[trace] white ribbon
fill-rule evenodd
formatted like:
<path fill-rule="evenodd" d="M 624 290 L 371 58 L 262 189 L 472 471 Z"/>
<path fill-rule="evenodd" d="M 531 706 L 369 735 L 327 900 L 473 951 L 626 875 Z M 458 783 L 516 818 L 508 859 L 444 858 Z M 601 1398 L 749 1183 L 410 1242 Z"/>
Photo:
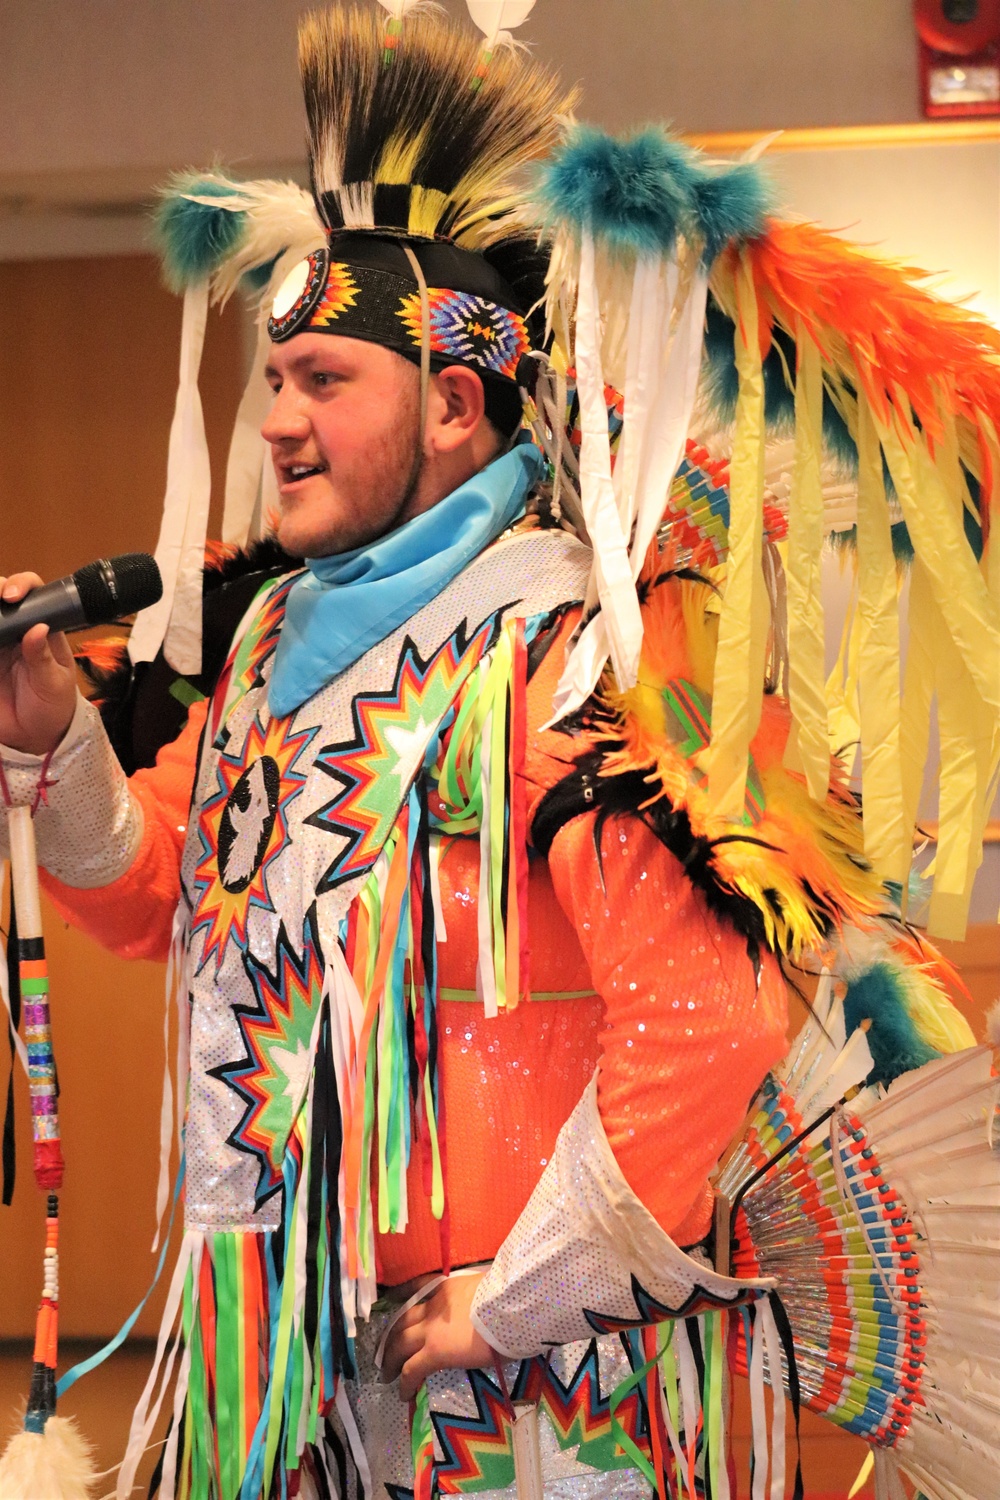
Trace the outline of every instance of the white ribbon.
<path fill-rule="evenodd" d="M 335 1406 L 344 1427 L 348 1442 L 358 1473 L 362 1488 L 362 1494 L 366 1497 L 370 1497 L 374 1494 L 370 1469 L 361 1436 L 348 1395 L 343 1377 L 338 1377 L 336 1384 Z"/>
<path fill-rule="evenodd" d="M 311 1153 L 308 1149 L 303 1152 L 303 1160 L 297 1189 L 294 1212 L 295 1230 L 294 1282 L 292 1310 L 292 1326 L 296 1334 L 301 1325 L 304 1312 L 307 1284 L 308 1217 Z M 300 1110 L 304 1107 L 306 1115 L 304 1140 L 311 1141 L 315 1087 L 315 1063 L 323 1012 L 323 1006 L 319 1004 L 313 1025 L 309 1045 L 310 1063 L 306 1074 L 305 1098 L 297 1100 L 292 1112 L 293 1127 Z M 299 1425 L 296 1436 L 295 1453 L 301 1454 L 305 1445 L 311 1403 L 305 1402 L 301 1405 Z M 310 1389 L 312 1381 L 312 1356 L 304 1339 L 302 1381 L 304 1390 Z"/>
<path fill-rule="evenodd" d="M 257 512 L 263 472 L 269 449 L 261 435 L 261 429 L 270 408 L 272 395 L 263 374 L 272 347 L 265 323 L 259 323 L 257 330 L 255 352 L 251 370 L 238 409 L 228 455 L 222 529 L 223 541 L 243 548 L 252 538 L 252 523 Z"/>
<path fill-rule="evenodd" d="M 188 1230 L 184 1236 L 167 1299 L 159 1332 L 153 1366 L 133 1415 L 125 1457 L 120 1468 L 115 1494 L 117 1500 L 128 1500 L 134 1486 L 137 1468 L 156 1425 L 177 1356 L 180 1339 L 174 1339 L 167 1354 L 167 1344 L 179 1314 L 187 1272 L 191 1267 L 193 1280 L 193 1305 L 197 1307 L 201 1258 L 204 1247 L 204 1236 L 200 1231 Z M 160 1389 L 154 1401 L 153 1394 L 161 1373 Z"/>
<path fill-rule="evenodd" d="M 177 1462 L 182 1426 L 182 1418 L 189 1388 L 192 1357 L 192 1340 L 188 1339 L 185 1343 L 174 1392 L 172 1419 L 170 1434 L 164 1454 L 160 1491 L 160 1500 L 174 1500 L 176 1483 Z M 198 1288 L 194 1289 L 194 1299 L 197 1306 Z"/>
<path fill-rule="evenodd" d="M 592 580 L 602 611 L 583 632 L 564 670 L 555 701 L 558 715 L 583 701 L 593 688 L 609 652 L 621 687 L 632 686 L 636 679 L 642 634 L 642 621 L 632 579 L 626 535 L 615 499 L 601 348 L 602 335 L 593 236 L 585 232 L 581 244 L 575 357 L 581 433 L 580 464 L 581 506 L 594 553 Z"/>
<path fill-rule="evenodd" d="M 190 1051 L 191 997 L 190 967 L 191 963 L 187 909 L 182 897 L 177 914 L 183 926 L 178 940 L 181 959 L 175 991 L 177 1014 L 177 1029 L 175 1075 L 177 1094 L 177 1107 L 175 1113 L 178 1154 L 183 1155 L 185 1144 L 184 1138 Z"/>
<path fill-rule="evenodd" d="M 580 464 L 582 510 L 595 556 L 588 603 L 599 600 L 601 609 L 582 630 L 568 658 L 555 695 L 553 722 L 576 710 L 593 691 L 610 656 L 620 688 L 631 687 L 637 678 L 643 628 L 635 584 L 669 499 L 670 488 L 683 455 L 697 389 L 708 282 L 705 271 L 696 271 L 670 337 L 680 276 L 676 261 L 654 256 L 638 259 L 634 273 L 626 343 L 623 431 L 613 479 L 600 353 L 600 325 L 593 239 L 585 235 L 581 247 L 575 352 L 582 438 Z"/>
<path fill-rule="evenodd" d="M 355 1096 L 359 1069 L 365 1065 L 357 1050 L 363 1024 L 363 1004 L 339 941 L 331 945 L 332 956 L 326 967 L 325 986 L 329 1001 L 331 1022 L 330 1037 L 331 1053 L 342 1118 L 346 1123 Z M 366 1278 L 362 1270 L 358 1284 L 347 1273 L 347 1235 L 341 1234 L 339 1251 L 339 1271 L 347 1334 L 353 1338 L 356 1330 L 356 1317 L 366 1318 L 377 1293 L 373 1274 Z M 338 1199 L 340 1223 L 346 1223 L 346 1168 L 342 1158 L 338 1173 Z M 373 1247 L 369 1246 L 368 1265 L 374 1267 Z"/>
<path fill-rule="evenodd" d="M 759 1314 L 753 1329 L 749 1374 L 751 1409 L 752 1443 L 754 1466 L 751 1500 L 767 1500 L 768 1447 L 764 1371 L 764 1339 L 762 1323 Z"/>
<path fill-rule="evenodd" d="M 697 1370 L 687 1331 L 683 1323 L 679 1319 L 674 1325 L 674 1345 L 678 1363 L 681 1425 L 686 1448 L 685 1473 L 689 1473 L 696 1448 L 701 1406 L 698 1391 Z"/>
<path fill-rule="evenodd" d="M 161 601 L 138 614 L 128 649 L 133 662 L 152 661 L 162 644 L 171 667 L 188 676 L 201 671 L 202 583 L 211 484 L 208 451 L 198 380 L 207 319 L 209 291 L 207 278 L 187 288 L 183 306 L 179 385 L 169 440 L 166 496 L 155 556 L 164 583 Z"/>
<path fill-rule="evenodd" d="M 699 270 L 695 275 L 668 348 L 667 341 L 673 293 L 677 278 L 676 266 L 667 265 L 667 293 L 663 305 L 664 314 L 663 337 L 650 356 L 659 362 L 644 440 L 636 507 L 636 524 L 630 552 L 633 578 L 638 578 L 650 544 L 662 520 L 674 479 L 683 456 L 695 401 L 701 365 L 705 313 L 708 285 L 707 275 Z"/>
<path fill-rule="evenodd" d="M 181 984 L 184 971 L 184 950 L 185 924 L 180 905 L 175 912 L 165 980 L 165 999 L 163 1029 L 164 1063 L 161 1098 L 158 1179 L 156 1199 L 156 1228 L 151 1249 L 154 1255 L 158 1248 L 169 1194 L 170 1180 L 170 1161 L 173 1131 L 173 1081 L 171 1077 L 169 1045 L 170 1018 L 175 989 Z M 178 1096 L 178 1111 L 182 1107 Z M 182 1085 L 178 1077 L 178 1091 Z"/>

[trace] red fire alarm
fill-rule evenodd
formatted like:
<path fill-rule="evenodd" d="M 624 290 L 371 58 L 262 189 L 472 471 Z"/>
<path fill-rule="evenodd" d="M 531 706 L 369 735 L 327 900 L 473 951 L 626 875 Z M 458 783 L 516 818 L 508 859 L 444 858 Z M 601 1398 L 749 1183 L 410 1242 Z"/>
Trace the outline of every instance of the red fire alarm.
<path fill-rule="evenodd" d="M 919 40 L 923 112 L 929 118 L 949 118 L 973 116 L 1000 116 L 1000 0 L 915 0 L 916 23 Z"/>

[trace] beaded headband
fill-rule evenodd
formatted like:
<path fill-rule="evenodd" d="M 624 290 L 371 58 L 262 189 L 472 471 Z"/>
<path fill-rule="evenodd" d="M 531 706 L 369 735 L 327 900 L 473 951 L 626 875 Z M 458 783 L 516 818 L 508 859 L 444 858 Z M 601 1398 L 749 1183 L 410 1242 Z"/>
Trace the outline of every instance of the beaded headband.
<path fill-rule="evenodd" d="M 322 247 L 294 267 L 278 290 L 267 326 L 272 342 L 282 342 L 301 332 L 329 333 L 374 342 L 409 356 L 420 353 L 422 338 L 421 296 L 413 281 L 384 268 L 333 259 L 329 247 Z M 469 365 L 488 375 L 514 381 L 519 360 L 530 346 L 526 322 L 518 313 L 480 294 L 446 287 L 427 286 L 431 361 L 440 367 L 454 362 Z"/>

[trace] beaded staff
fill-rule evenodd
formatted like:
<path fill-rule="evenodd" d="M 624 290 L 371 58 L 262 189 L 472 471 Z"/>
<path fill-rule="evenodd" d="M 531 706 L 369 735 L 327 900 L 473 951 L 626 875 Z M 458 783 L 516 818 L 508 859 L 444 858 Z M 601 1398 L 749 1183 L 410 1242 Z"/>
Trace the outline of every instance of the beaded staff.
<path fill-rule="evenodd" d="M 91 1482 L 92 1469 L 88 1452 L 71 1424 L 55 1416 L 59 1286 L 58 1243 L 59 1214 L 58 1196 L 65 1170 L 59 1131 L 58 1098 L 48 999 L 49 986 L 43 938 L 33 818 L 40 796 L 33 807 L 7 805 L 13 910 L 16 914 L 16 954 L 25 1027 L 33 1133 L 33 1167 L 36 1185 L 47 1194 L 46 1231 L 42 1296 L 37 1314 L 32 1376 L 23 1431 L 13 1438 L 0 1462 L 0 1494 L 5 1496 L 86 1495 Z"/>
<path fill-rule="evenodd" d="M 58 1194 L 63 1182 L 64 1164 L 60 1141 L 57 1090 L 48 998 L 49 985 L 43 938 L 32 808 L 24 806 L 7 808 L 13 897 L 17 916 L 16 949 L 28 1061 L 32 1121 L 34 1177 L 38 1188 L 48 1193 L 43 1291 L 37 1319 L 32 1382 L 25 1422 L 26 1431 L 41 1432 L 55 1408 L 55 1374 L 58 1340 Z"/>

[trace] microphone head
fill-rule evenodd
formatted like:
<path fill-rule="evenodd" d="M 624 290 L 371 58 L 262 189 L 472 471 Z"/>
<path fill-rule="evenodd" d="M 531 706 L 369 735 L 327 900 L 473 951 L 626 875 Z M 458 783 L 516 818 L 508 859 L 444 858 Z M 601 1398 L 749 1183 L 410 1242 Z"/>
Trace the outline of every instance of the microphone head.
<path fill-rule="evenodd" d="M 94 562 L 80 569 L 72 575 L 87 623 L 93 625 L 110 623 L 154 604 L 161 598 L 163 590 L 161 575 L 155 559 L 146 553 L 132 553 Z"/>

